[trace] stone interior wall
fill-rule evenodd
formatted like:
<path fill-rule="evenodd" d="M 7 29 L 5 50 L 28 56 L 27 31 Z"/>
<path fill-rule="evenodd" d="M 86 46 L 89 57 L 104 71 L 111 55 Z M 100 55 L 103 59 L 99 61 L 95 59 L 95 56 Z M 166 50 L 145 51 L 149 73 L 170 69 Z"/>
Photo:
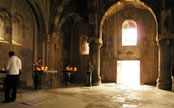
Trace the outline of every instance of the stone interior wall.
<path fill-rule="evenodd" d="M 140 78 L 141 84 L 149 84 L 156 83 L 157 75 L 157 60 L 158 54 L 157 54 L 156 33 L 156 26 L 155 21 L 152 15 L 148 10 L 136 8 L 132 6 L 128 6 L 121 10 L 106 18 L 103 29 L 103 44 L 101 52 L 101 71 L 102 81 L 105 82 L 116 82 L 117 70 L 117 60 L 140 60 Z M 137 46 L 129 46 L 123 47 L 122 44 L 121 36 L 122 24 L 126 19 L 131 19 L 135 21 L 137 24 L 138 39 L 137 40 Z"/>
<path fill-rule="evenodd" d="M 0 11 L 6 11 L 9 15 L 11 20 L 16 14 L 20 16 L 22 20 L 23 26 L 23 40 L 22 45 L 18 45 L 12 44 L 10 40 L 8 43 L 0 42 L 0 68 L 3 68 L 8 57 L 8 52 L 13 49 L 16 53 L 16 55 L 20 57 L 23 63 L 23 73 L 21 76 L 21 84 L 25 86 L 30 86 L 33 84 L 32 75 L 32 64 L 34 59 L 38 56 L 43 56 L 44 54 L 45 63 L 48 64 L 49 53 L 54 56 L 50 62 L 54 64 L 53 68 L 58 71 L 58 79 L 60 83 L 63 81 L 63 70 L 65 70 L 65 65 L 70 64 L 78 68 L 75 78 L 76 82 L 85 82 L 86 78 L 87 62 L 89 59 L 89 55 L 80 55 L 80 36 L 89 34 L 88 27 L 88 22 L 83 21 L 81 20 L 77 21 L 79 17 L 78 18 L 74 16 L 66 19 L 65 23 L 60 26 L 61 30 L 56 31 L 56 30 L 60 28 L 54 28 L 56 33 L 57 39 L 51 50 L 54 52 L 49 52 L 50 49 L 48 48 L 50 44 L 45 44 L 46 52 L 43 51 L 43 45 L 42 41 L 48 41 L 46 39 L 47 35 L 52 33 L 48 33 L 50 25 L 50 19 L 54 19 L 54 15 L 50 13 L 51 6 L 49 1 L 44 0 L 30 1 L 31 5 L 33 5 L 33 11 L 29 6 L 28 2 L 21 0 L 1 0 L 0 7 Z M 156 34 L 156 28 L 155 22 L 153 17 L 149 11 L 143 9 L 139 9 L 132 7 L 127 7 L 112 15 L 107 17 L 103 29 L 103 45 L 101 49 L 101 76 L 103 82 L 115 82 L 116 80 L 117 60 L 134 59 L 140 59 L 141 63 L 141 82 L 146 83 L 154 83 L 156 79 L 157 75 L 157 48 L 155 40 Z M 138 30 L 138 34 L 140 38 L 138 38 L 138 44 L 136 48 L 129 47 L 125 48 L 121 47 L 121 26 L 125 19 L 132 19 L 137 22 Z M 69 11 L 64 4 L 70 0 L 66 1 L 63 1 L 60 8 L 54 8 L 58 10 L 58 22 L 64 14 L 68 14 Z M 99 8 L 103 9 L 103 4 L 107 1 L 99 0 Z M 87 17 L 89 15 L 84 15 L 86 11 L 81 12 L 76 14 L 81 14 Z M 72 8 L 76 10 L 76 6 L 72 4 Z M 11 37 L 12 30 L 11 29 L 8 31 Z M 63 10 L 65 8 L 68 10 L 67 13 Z M 32 11 L 36 12 L 34 17 Z M 10 21 L 10 29 L 12 25 Z M 71 7 L 71 4 L 67 5 Z M 63 15 L 61 12 L 65 12 Z M 17 1 L 16 3 L 13 1 Z M 38 18 L 37 20 L 34 18 Z"/>
<path fill-rule="evenodd" d="M 21 17 L 23 26 L 22 36 L 23 40 L 21 45 L 19 45 L 12 43 L 12 40 L 5 42 L 1 41 L 0 44 L 0 68 L 4 68 L 6 62 L 9 57 L 8 56 L 8 52 L 12 50 L 16 53 L 16 54 L 22 61 L 23 68 L 23 72 L 20 78 L 21 82 L 21 86 L 31 86 L 33 82 L 32 81 L 32 71 L 33 53 L 33 45 L 34 29 L 34 21 L 31 12 L 25 2 L 23 2 L 19 1 L 16 5 L 18 7 L 15 11 L 13 8 L 15 8 L 11 5 L 11 1 L 7 0 L 1 0 L 0 9 L 8 13 L 10 17 L 10 30 L 5 32 L 9 32 L 11 38 L 12 34 L 12 19 L 17 15 Z"/>
<path fill-rule="evenodd" d="M 78 72 L 76 73 L 76 77 L 75 79 L 77 82 L 84 83 L 85 85 L 86 79 L 87 66 L 89 58 L 89 54 L 84 55 L 80 54 L 80 37 L 85 35 L 88 36 L 88 27 L 87 22 L 83 21 L 80 21 L 77 25 L 75 29 L 75 33 L 74 31 L 76 37 L 76 41 L 77 40 L 79 41 L 73 43 L 76 43 L 74 49 L 76 49 L 76 55 L 74 52 L 74 58 L 75 56 L 74 63 L 78 68 Z"/>
<path fill-rule="evenodd" d="M 88 57 L 90 55 L 80 55 L 80 36 L 87 35 L 88 31 L 87 23 L 85 21 L 81 20 L 74 26 L 71 25 L 74 25 L 70 22 L 65 22 L 62 28 L 63 36 L 63 50 L 62 48 L 63 53 L 61 54 L 65 55 L 63 57 L 63 69 L 65 70 L 66 65 L 69 64 L 74 67 L 77 67 L 78 69 L 78 71 L 74 73 L 74 82 L 79 83 L 84 83 L 86 79 L 86 72 Z"/>
<path fill-rule="evenodd" d="M 54 77 L 55 82 L 54 80 L 54 85 L 58 84 L 57 85 L 57 86 L 61 86 L 63 79 L 63 71 L 64 67 L 63 66 L 63 61 L 62 63 L 63 59 L 63 56 L 64 58 L 62 50 L 63 48 L 63 41 L 62 34 L 59 34 L 57 41 L 54 45 L 54 69 L 57 70 L 58 74 L 57 73 L 57 77 L 58 78 Z"/>

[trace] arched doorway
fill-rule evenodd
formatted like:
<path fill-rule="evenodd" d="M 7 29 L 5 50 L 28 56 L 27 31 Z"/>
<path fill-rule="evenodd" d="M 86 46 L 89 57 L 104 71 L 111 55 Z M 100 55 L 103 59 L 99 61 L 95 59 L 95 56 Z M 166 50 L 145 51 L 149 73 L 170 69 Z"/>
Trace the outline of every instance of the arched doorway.
<path fill-rule="evenodd" d="M 128 65 L 125 61 L 129 61 L 131 60 L 138 61 L 137 63 L 140 67 L 136 68 L 141 72 L 135 74 L 139 76 L 139 80 L 141 80 L 137 83 L 145 84 L 156 83 L 157 76 L 158 54 L 157 46 L 156 42 L 157 28 L 157 23 L 156 18 L 152 10 L 147 6 L 143 3 L 139 1 L 123 1 L 125 2 L 120 1 L 115 4 L 108 9 L 104 15 L 101 21 L 100 32 L 100 39 L 103 40 L 103 44 L 101 52 L 101 69 L 102 81 L 105 82 L 114 82 L 118 83 L 118 75 L 119 75 L 118 71 L 119 69 L 118 64 L 127 65 Z M 131 36 L 126 38 L 126 40 L 129 39 L 132 41 L 129 43 L 124 43 L 125 38 L 124 34 L 128 34 Z M 138 31 L 137 32 L 137 38 L 133 38 L 133 34 L 129 33 L 133 31 Z M 127 29 L 127 33 L 122 32 L 126 30 L 129 26 L 132 27 L 136 28 L 136 30 L 135 29 L 129 30 Z M 120 62 L 124 61 L 123 63 Z"/>
<path fill-rule="evenodd" d="M 117 64 L 117 84 L 122 84 L 129 85 L 133 86 L 131 85 L 139 85 L 140 83 L 140 61 L 138 60 L 123 60 L 119 61 L 118 59 Z"/>

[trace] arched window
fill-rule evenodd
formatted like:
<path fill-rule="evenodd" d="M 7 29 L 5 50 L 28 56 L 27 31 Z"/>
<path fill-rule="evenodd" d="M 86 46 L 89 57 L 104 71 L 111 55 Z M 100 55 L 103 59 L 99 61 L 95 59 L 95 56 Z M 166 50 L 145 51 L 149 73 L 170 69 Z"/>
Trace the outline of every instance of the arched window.
<path fill-rule="evenodd" d="M 4 40 L 5 39 L 4 34 L 4 23 L 2 15 L 0 18 L 0 40 Z"/>
<path fill-rule="evenodd" d="M 13 44 L 22 45 L 23 39 L 23 26 L 21 17 L 17 16 L 13 19 L 12 26 L 12 42 Z"/>
<path fill-rule="evenodd" d="M 9 27 L 9 16 L 7 12 L 2 11 L 1 13 L 0 11 L 0 41 L 7 42 L 11 41 L 10 40 L 10 36 Z"/>
<path fill-rule="evenodd" d="M 133 20 L 127 20 L 123 22 L 122 27 L 122 46 L 136 46 L 137 44 L 137 26 L 135 21 Z"/>
<path fill-rule="evenodd" d="M 87 43 L 88 37 L 86 35 L 82 35 L 80 38 L 80 55 L 89 55 L 89 46 L 88 41 Z"/>

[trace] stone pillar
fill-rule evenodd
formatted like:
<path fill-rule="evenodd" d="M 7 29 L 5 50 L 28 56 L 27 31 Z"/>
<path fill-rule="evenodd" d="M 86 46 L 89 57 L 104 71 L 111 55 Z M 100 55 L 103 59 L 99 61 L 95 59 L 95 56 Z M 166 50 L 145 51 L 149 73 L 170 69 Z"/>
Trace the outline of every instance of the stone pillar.
<path fill-rule="evenodd" d="M 50 70 L 54 70 L 54 43 L 53 43 L 50 41 L 49 45 L 49 49 L 48 52 L 49 50 L 48 55 L 49 55 L 48 58 L 48 69 Z"/>
<path fill-rule="evenodd" d="M 160 22 L 159 24 L 160 30 L 159 32 L 160 34 L 158 38 L 159 56 L 159 60 L 158 73 L 159 75 L 157 81 L 157 86 L 159 89 L 170 90 L 172 89 L 172 80 L 171 73 L 173 66 L 173 50 L 174 32 L 173 27 L 174 29 L 173 20 L 173 12 L 174 12 L 172 8 L 169 4 L 167 4 L 164 1 L 164 9 L 161 11 L 160 16 Z M 171 2 L 167 2 L 169 3 Z"/>
<path fill-rule="evenodd" d="M 42 59 L 43 65 L 48 66 L 48 56 L 49 42 L 51 40 L 46 39 L 48 40 L 44 40 L 43 45 L 43 51 L 44 49 L 43 54 L 43 61 Z"/>
<path fill-rule="evenodd" d="M 48 52 L 48 69 L 50 70 L 54 70 L 55 63 L 54 65 L 55 61 L 54 63 L 55 56 L 54 53 L 55 55 L 54 50 L 56 48 L 54 48 L 58 38 L 59 37 L 55 34 L 57 33 L 53 33 L 50 38 Z"/>
<path fill-rule="evenodd" d="M 90 42 L 89 47 L 90 45 L 90 56 L 92 63 L 94 67 L 94 70 L 92 74 L 92 85 L 97 86 L 95 85 L 100 85 L 101 83 L 100 68 L 100 53 L 101 43 L 97 42 Z"/>
<path fill-rule="evenodd" d="M 159 58 L 158 75 L 157 84 L 156 86 L 160 89 L 167 90 L 171 90 L 172 88 L 172 80 L 171 76 L 172 64 L 172 43 L 173 39 L 166 38 L 169 36 L 167 35 L 161 35 L 160 38 L 162 38 L 158 40 L 159 54 Z"/>
<path fill-rule="evenodd" d="M 99 85 L 101 84 L 100 69 L 100 48 L 102 44 L 101 43 L 98 38 L 99 38 L 98 35 L 98 29 L 99 31 L 98 24 L 98 16 L 97 12 L 98 7 L 97 3 L 98 5 L 98 0 L 89 0 L 88 3 L 88 24 L 89 22 L 88 29 L 88 35 L 90 50 L 90 58 L 92 62 L 92 63 L 94 66 L 94 70 L 92 74 L 92 82 L 93 84 L 91 85 Z"/>

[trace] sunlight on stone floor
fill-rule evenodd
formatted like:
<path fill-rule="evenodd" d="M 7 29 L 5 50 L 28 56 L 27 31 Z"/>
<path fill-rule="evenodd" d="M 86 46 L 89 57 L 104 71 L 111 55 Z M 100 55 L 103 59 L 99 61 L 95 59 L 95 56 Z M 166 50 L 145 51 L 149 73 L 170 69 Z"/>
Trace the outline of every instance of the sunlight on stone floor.
<path fill-rule="evenodd" d="M 18 93 L 17 101 L 12 103 L 6 104 L 0 103 L 0 108 L 53 108 L 173 108 L 174 104 L 173 99 L 174 101 L 174 93 L 170 91 L 159 90 L 153 86 L 146 86 L 148 85 L 141 86 L 131 87 L 133 86 L 120 85 L 116 85 L 112 83 L 107 84 L 103 84 L 100 86 L 94 86 L 90 87 L 75 85 L 70 85 L 67 87 L 60 88 L 54 89 L 47 89 L 38 91 L 30 90 L 20 90 L 22 94 L 22 96 L 21 97 Z M 0 99 L 3 99 L 3 94 L 1 91 Z"/>

